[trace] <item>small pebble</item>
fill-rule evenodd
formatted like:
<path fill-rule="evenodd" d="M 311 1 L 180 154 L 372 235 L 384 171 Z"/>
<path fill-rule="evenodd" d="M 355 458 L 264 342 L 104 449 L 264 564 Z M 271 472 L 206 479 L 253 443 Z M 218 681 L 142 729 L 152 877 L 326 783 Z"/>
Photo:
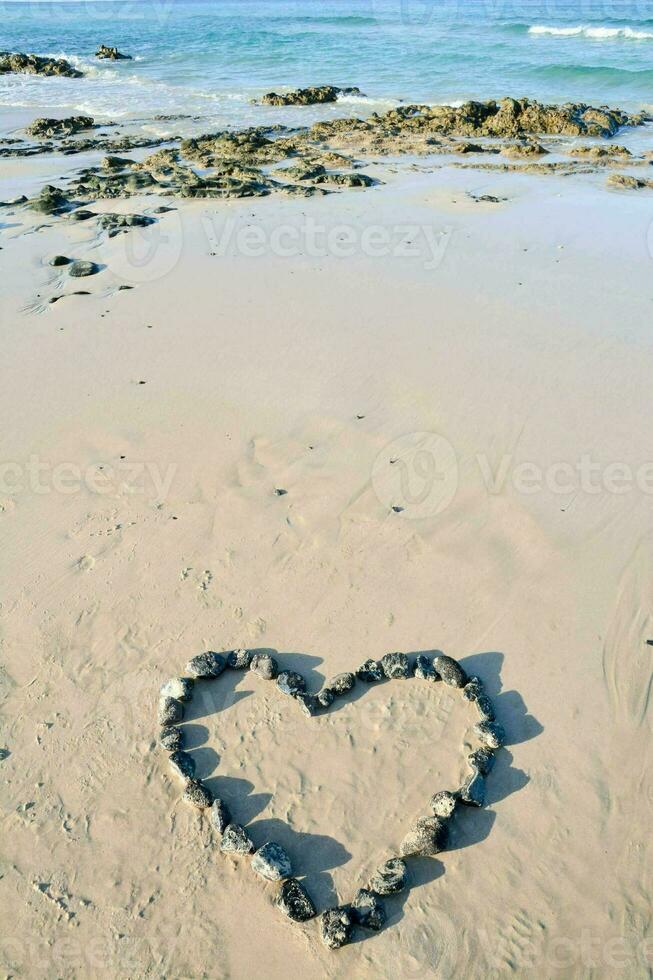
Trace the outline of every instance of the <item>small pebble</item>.
<path fill-rule="evenodd" d="M 475 725 L 473 730 L 483 744 L 488 747 L 494 749 L 498 749 L 504 744 L 505 738 L 505 733 L 503 727 L 497 723 L 492 721 L 481 721 Z"/>
<path fill-rule="evenodd" d="M 69 270 L 69 275 L 76 278 L 81 277 L 85 277 L 97 274 L 100 270 L 100 268 L 96 263 L 89 261 L 83 261 L 79 260 L 71 263 Z"/>
<path fill-rule="evenodd" d="M 353 926 L 353 918 L 350 911 L 343 907 L 336 907 L 325 910 L 320 917 L 320 924 L 322 941 L 330 949 L 340 948 L 350 942 Z"/>
<path fill-rule="evenodd" d="M 188 753 L 178 750 L 172 753 L 169 758 L 169 762 L 173 770 L 178 776 L 184 780 L 194 778 L 196 767 L 195 761 Z"/>
<path fill-rule="evenodd" d="M 482 807 L 485 802 L 485 777 L 475 769 L 465 780 L 460 791 L 460 798 L 462 803 L 471 806 Z"/>
<path fill-rule="evenodd" d="M 333 691 L 336 696 L 346 693 L 352 690 L 355 684 L 355 674 L 350 672 L 343 672 L 333 677 L 326 686 Z"/>
<path fill-rule="evenodd" d="M 170 697 L 182 701 L 190 701 L 192 697 L 194 682 L 192 678 L 179 677 L 168 680 L 161 688 L 160 693 L 162 697 Z"/>
<path fill-rule="evenodd" d="M 438 655 L 433 660 L 433 665 L 435 669 L 440 675 L 443 681 L 450 686 L 459 688 L 464 687 L 467 680 L 466 673 L 457 661 L 450 657 L 443 655 Z"/>
<path fill-rule="evenodd" d="M 244 829 L 241 825 L 230 823 L 224 830 L 220 846 L 222 851 L 227 853 L 248 854 L 254 852 L 254 845 Z"/>
<path fill-rule="evenodd" d="M 277 681 L 277 685 L 282 692 L 288 695 L 293 696 L 305 690 L 305 679 L 298 673 L 291 670 L 285 670 L 278 674 Z"/>
<path fill-rule="evenodd" d="M 386 919 L 386 914 L 384 905 L 376 895 L 367 889 L 359 889 L 354 898 L 352 905 L 352 914 L 357 924 L 374 931 L 379 931 L 385 923 Z"/>
<path fill-rule="evenodd" d="M 187 802 L 198 808 L 203 809 L 211 807 L 213 800 L 211 792 L 198 779 L 189 779 L 186 784 L 182 799 Z"/>
<path fill-rule="evenodd" d="M 277 881 L 291 876 L 292 868 L 290 860 L 284 849 L 277 842 L 267 842 L 255 853 L 252 859 L 252 869 L 261 876 L 269 880 Z"/>
<path fill-rule="evenodd" d="M 226 666 L 225 658 L 220 654 L 210 651 L 198 655 L 194 657 L 186 664 L 185 670 L 192 678 L 208 679 L 217 678 L 224 670 Z"/>
<path fill-rule="evenodd" d="M 269 654 L 265 653 L 253 654 L 250 664 L 250 669 L 263 678 L 263 679 L 270 680 L 274 679 L 278 673 L 278 662 Z"/>
<path fill-rule="evenodd" d="M 230 814 L 227 806 L 221 798 L 215 798 L 211 808 L 211 820 L 212 824 L 219 834 L 223 834 L 226 828 L 231 821 Z"/>
<path fill-rule="evenodd" d="M 49 265 L 54 267 L 58 267 L 70 264 L 73 260 L 68 257 L 63 255 L 56 255 L 49 261 Z"/>
<path fill-rule="evenodd" d="M 230 668 L 239 670 L 249 668 L 252 660 L 252 655 L 250 651 L 245 649 L 238 649 L 229 653 L 227 657 L 227 666 Z"/>
<path fill-rule="evenodd" d="M 177 727 L 171 726 L 162 729 L 159 735 L 159 744 L 169 752 L 173 752 L 177 750 L 181 747 L 183 740 L 183 734 L 181 729 Z"/>
<path fill-rule="evenodd" d="M 432 682 L 439 680 L 439 676 L 432 663 L 430 658 L 423 654 L 419 654 L 416 659 L 414 670 L 414 676 L 417 678 Z"/>
<path fill-rule="evenodd" d="M 372 659 L 367 659 L 356 671 L 356 677 L 360 680 L 368 683 L 385 679 L 386 675 L 379 661 Z"/>
<path fill-rule="evenodd" d="M 440 791 L 433 795 L 430 801 L 430 805 L 433 812 L 436 816 L 445 819 L 450 818 L 454 812 L 457 800 L 457 796 L 449 791 Z"/>
<path fill-rule="evenodd" d="M 407 868 L 405 862 L 399 858 L 391 858 L 378 868 L 372 876 L 368 884 L 368 889 L 381 896 L 395 894 L 400 892 L 406 887 L 407 881 Z"/>
<path fill-rule="evenodd" d="M 184 711 L 183 705 L 177 699 L 166 696 L 159 699 L 158 714 L 159 722 L 161 726 L 166 727 L 175 724 L 183 719 Z"/>
<path fill-rule="evenodd" d="M 401 679 L 410 677 L 410 664 L 409 659 L 406 654 L 397 652 L 387 654 L 381 658 L 381 665 L 386 677 L 390 679 Z"/>
<path fill-rule="evenodd" d="M 283 881 L 277 896 L 275 904 L 291 919 L 298 922 L 304 922 L 316 916 L 316 909 L 306 890 L 301 883 L 294 878 L 289 878 Z"/>
<path fill-rule="evenodd" d="M 400 847 L 400 853 L 404 856 L 417 855 L 432 856 L 439 853 L 447 847 L 448 831 L 446 823 L 436 817 L 420 817 L 415 826 L 404 838 Z"/>

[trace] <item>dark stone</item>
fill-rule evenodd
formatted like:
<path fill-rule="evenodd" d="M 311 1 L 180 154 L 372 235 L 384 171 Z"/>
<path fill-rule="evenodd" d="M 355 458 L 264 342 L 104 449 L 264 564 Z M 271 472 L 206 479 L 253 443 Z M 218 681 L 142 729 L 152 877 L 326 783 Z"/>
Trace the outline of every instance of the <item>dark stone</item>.
<path fill-rule="evenodd" d="M 175 724 L 183 719 L 184 711 L 183 705 L 176 699 L 171 697 L 162 697 L 159 701 L 158 714 L 159 722 L 162 727 L 166 727 Z"/>
<path fill-rule="evenodd" d="M 416 659 L 416 662 L 414 668 L 414 676 L 417 678 L 432 682 L 439 680 L 439 675 L 433 666 L 431 659 L 423 654 L 419 654 Z"/>
<path fill-rule="evenodd" d="M 200 809 L 206 809 L 212 806 L 213 798 L 211 792 L 199 780 L 191 778 L 187 780 L 182 799 L 187 802 Z"/>
<path fill-rule="evenodd" d="M 275 904 L 291 919 L 298 922 L 304 922 L 316 916 L 316 909 L 306 890 L 301 883 L 294 878 L 289 878 L 283 881 L 277 896 Z"/>
<path fill-rule="evenodd" d="M 278 664 L 274 657 L 267 653 L 259 653 L 253 655 L 250 664 L 250 670 L 267 680 L 271 680 L 278 676 Z"/>
<path fill-rule="evenodd" d="M 309 717 L 313 717 L 323 706 L 315 695 L 304 692 L 297 692 L 293 696 L 304 712 Z"/>
<path fill-rule="evenodd" d="M 254 844 L 248 836 L 245 830 L 241 825 L 230 823 L 225 829 L 223 833 L 220 847 L 223 852 L 241 854 L 248 854 L 254 852 Z"/>
<path fill-rule="evenodd" d="M 473 730 L 485 747 L 496 749 L 500 748 L 504 744 L 505 738 L 505 733 L 503 727 L 499 724 L 493 721 L 481 721 L 475 725 Z"/>
<path fill-rule="evenodd" d="M 399 858 L 391 858 L 378 868 L 371 877 L 367 888 L 378 895 L 384 896 L 399 893 L 406 887 L 407 881 L 407 868 L 405 862 Z"/>
<path fill-rule="evenodd" d="M 49 266 L 57 267 L 67 265 L 73 261 L 69 257 L 61 255 L 55 255 L 49 262 Z"/>
<path fill-rule="evenodd" d="M 46 76 L 60 76 L 78 78 L 82 77 L 83 73 L 77 70 L 65 59 L 55 59 L 32 54 L 0 52 L 0 75 L 10 73 L 19 73 L 34 74 Z"/>
<path fill-rule="evenodd" d="M 181 747 L 183 740 L 183 734 L 181 729 L 177 727 L 172 726 L 162 729 L 159 735 L 159 744 L 169 752 L 174 752 Z"/>
<path fill-rule="evenodd" d="M 291 670 L 287 670 L 280 672 L 277 678 L 277 685 L 282 692 L 288 695 L 293 696 L 305 690 L 305 679 L 298 673 Z"/>
<path fill-rule="evenodd" d="M 410 677 L 410 662 L 408 656 L 403 653 L 396 652 L 386 654 L 381 660 L 381 665 L 386 677 L 390 679 L 402 679 Z"/>
<path fill-rule="evenodd" d="M 443 819 L 447 819 L 451 817 L 455 808 L 457 800 L 457 795 L 448 791 L 440 791 L 433 795 L 430 801 L 431 808 L 436 817 Z"/>
<path fill-rule="evenodd" d="M 482 720 L 485 721 L 495 721 L 495 714 L 493 705 L 491 699 L 485 694 L 478 696 L 475 702 L 477 708 Z"/>
<path fill-rule="evenodd" d="M 217 678 L 224 671 L 226 664 L 224 657 L 220 654 L 210 651 L 198 655 L 194 657 L 186 664 L 185 671 L 192 677 L 198 679 L 208 679 Z"/>
<path fill-rule="evenodd" d="M 465 672 L 458 662 L 452 658 L 444 655 L 438 655 L 433 660 L 433 665 L 435 669 L 440 675 L 443 681 L 450 686 L 459 688 L 464 687 L 467 679 Z"/>
<path fill-rule="evenodd" d="M 336 907 L 325 910 L 320 917 L 321 938 L 324 944 L 331 949 L 340 948 L 350 942 L 353 928 L 353 917 L 350 911 L 344 907 Z"/>
<path fill-rule="evenodd" d="M 160 693 L 161 697 L 171 697 L 183 702 L 187 702 L 191 700 L 193 692 L 194 683 L 193 679 L 184 677 L 178 677 L 169 679 L 161 688 Z"/>
<path fill-rule="evenodd" d="M 56 215 L 61 214 L 70 209 L 71 205 L 70 202 L 62 190 L 52 185 L 46 185 L 42 189 L 38 196 L 29 201 L 29 207 L 39 213 L 49 215 Z"/>
<path fill-rule="evenodd" d="M 324 688 L 317 694 L 317 701 L 320 707 L 326 709 L 335 701 L 335 693 L 329 688 Z"/>
<path fill-rule="evenodd" d="M 252 859 L 252 869 L 262 877 L 271 880 L 277 881 L 291 876 L 292 872 L 291 861 L 284 849 L 278 843 L 270 841 L 264 844 L 254 855 Z"/>
<path fill-rule="evenodd" d="M 106 213 L 98 216 L 98 223 L 99 227 L 109 232 L 109 237 L 114 237 L 120 233 L 125 232 L 134 227 L 145 227 L 156 223 L 156 219 L 145 215 L 135 214 L 124 214 Z"/>
<path fill-rule="evenodd" d="M 226 804 L 222 799 L 216 798 L 213 802 L 211 809 L 211 820 L 212 824 L 219 834 L 223 834 L 226 828 L 231 821 L 229 810 Z"/>
<path fill-rule="evenodd" d="M 359 680 L 369 683 L 382 680 L 386 678 L 383 668 L 378 660 L 368 659 L 356 670 L 356 675 Z"/>
<path fill-rule="evenodd" d="M 313 86 L 281 94 L 271 92 L 264 95 L 261 100 L 261 104 L 276 106 L 302 105 L 301 106 L 335 102 L 339 94 L 358 95 L 364 94 L 357 87 L 342 88 L 330 85 Z"/>
<path fill-rule="evenodd" d="M 96 52 L 95 55 L 98 58 L 108 60 L 132 60 L 132 56 L 123 54 L 115 47 L 105 46 L 103 43 Z"/>
<path fill-rule="evenodd" d="M 488 775 L 494 765 L 495 759 L 494 752 L 489 747 L 483 747 L 473 751 L 467 757 L 470 767 L 476 770 L 483 775 Z"/>
<path fill-rule="evenodd" d="M 100 267 L 95 263 L 91 261 L 83 261 L 79 260 L 72 263 L 69 269 L 69 275 L 76 278 L 81 277 L 86 277 L 94 275 L 100 271 Z"/>
<path fill-rule="evenodd" d="M 250 651 L 245 649 L 239 649 L 230 652 L 227 657 L 227 666 L 230 668 L 240 670 L 249 668 L 252 659 L 252 655 Z"/>
<path fill-rule="evenodd" d="M 355 922 L 365 928 L 375 931 L 379 931 L 385 923 L 386 919 L 386 915 L 384 905 L 374 893 L 366 889 L 359 889 L 354 898 L 351 909 Z"/>
<path fill-rule="evenodd" d="M 460 790 L 460 798 L 462 803 L 471 806 L 482 807 L 485 802 L 485 777 L 475 769 L 465 780 Z"/>
<path fill-rule="evenodd" d="M 72 211 L 69 216 L 69 220 L 77 222 L 85 221 L 98 216 L 97 213 L 91 210 L 78 208 Z"/>
<path fill-rule="evenodd" d="M 476 701 L 478 697 L 483 696 L 483 687 L 482 683 L 478 677 L 469 678 L 462 691 L 463 698 L 468 701 Z"/>
<path fill-rule="evenodd" d="M 445 822 L 436 817 L 420 817 L 417 821 L 415 826 L 404 838 L 400 847 L 400 853 L 404 856 L 417 855 L 432 856 L 439 853 L 446 848 L 448 837 L 448 828 Z"/>
<path fill-rule="evenodd" d="M 195 761 L 188 753 L 178 750 L 172 753 L 169 758 L 170 765 L 178 776 L 185 780 L 193 778 L 196 770 L 196 765 Z"/>
<path fill-rule="evenodd" d="M 344 694 L 352 690 L 355 683 L 355 674 L 350 672 L 343 672 L 333 677 L 326 686 L 329 690 L 330 688 L 336 696 Z"/>

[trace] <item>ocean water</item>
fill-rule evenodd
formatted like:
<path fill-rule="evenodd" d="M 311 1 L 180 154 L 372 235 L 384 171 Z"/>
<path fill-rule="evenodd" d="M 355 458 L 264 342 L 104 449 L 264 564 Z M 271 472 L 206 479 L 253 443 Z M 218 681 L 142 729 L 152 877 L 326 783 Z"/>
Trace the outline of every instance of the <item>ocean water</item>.
<path fill-rule="evenodd" d="M 336 115 L 382 111 L 402 101 L 453 103 L 468 99 L 523 95 L 553 102 L 576 101 L 653 110 L 653 0 L 553 0 L 533 2 L 510 0 L 85 0 L 4 0 L 0 0 L 0 49 L 66 57 L 88 74 L 79 80 L 0 75 L 0 106 L 86 112 L 99 118 L 132 119 L 180 113 L 199 117 L 199 125 L 226 126 L 270 122 L 293 123 Z M 336 106 L 302 109 L 268 109 L 251 103 L 265 91 L 322 83 L 360 86 L 366 97 L 342 99 Z M 135 59 L 124 63 L 100 63 L 92 56 L 99 43 L 115 45 Z"/>

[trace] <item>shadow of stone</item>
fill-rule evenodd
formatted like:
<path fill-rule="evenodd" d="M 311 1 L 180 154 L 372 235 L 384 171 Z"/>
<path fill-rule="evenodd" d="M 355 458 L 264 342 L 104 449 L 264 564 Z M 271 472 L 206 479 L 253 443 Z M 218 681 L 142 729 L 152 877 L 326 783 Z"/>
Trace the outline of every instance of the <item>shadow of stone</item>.
<path fill-rule="evenodd" d="M 488 810 L 474 807 L 458 806 L 454 816 L 451 821 L 449 840 L 447 848 L 449 852 L 460 850 L 479 843 L 487 838 L 496 818 L 496 814 Z"/>
<path fill-rule="evenodd" d="M 246 826 L 266 808 L 272 798 L 272 793 L 255 793 L 253 784 L 249 780 L 228 776 L 213 776 L 202 780 L 215 798 L 220 798 L 227 804 L 233 822 Z"/>
<path fill-rule="evenodd" d="M 497 717 L 505 720 L 506 740 L 509 745 L 518 745 L 538 736 L 545 730 L 540 722 L 527 712 L 527 708 L 521 695 L 516 691 L 507 691 L 500 695 L 495 702 Z"/>
<path fill-rule="evenodd" d="M 495 764 L 486 781 L 486 805 L 491 805 L 502 800 L 524 788 L 530 780 L 525 772 L 512 766 L 513 755 L 505 748 L 497 753 Z"/>

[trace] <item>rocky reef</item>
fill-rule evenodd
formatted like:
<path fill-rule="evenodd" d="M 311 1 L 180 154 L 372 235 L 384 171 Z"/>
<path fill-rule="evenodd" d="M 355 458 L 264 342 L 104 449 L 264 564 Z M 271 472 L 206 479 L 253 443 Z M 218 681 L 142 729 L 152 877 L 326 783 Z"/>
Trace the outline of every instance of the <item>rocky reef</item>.
<path fill-rule="evenodd" d="M 71 136 L 81 131 L 93 128 L 94 122 L 93 117 L 80 115 L 61 119 L 40 117 L 34 120 L 26 129 L 26 133 L 31 137 L 52 139 Z"/>
<path fill-rule="evenodd" d="M 123 54 L 115 47 L 106 46 L 102 43 L 95 54 L 96 58 L 107 60 L 132 60 L 132 56 Z"/>
<path fill-rule="evenodd" d="M 349 87 L 343 88 L 331 85 L 302 88 L 286 93 L 279 94 L 275 92 L 271 92 L 264 95 L 261 100 L 261 104 L 275 106 L 304 106 L 336 102 L 339 95 L 349 95 L 362 96 L 363 94 L 358 87 Z"/>
<path fill-rule="evenodd" d="M 0 74 L 15 73 L 23 73 L 47 76 L 61 76 L 75 78 L 83 77 L 83 73 L 75 68 L 65 59 L 55 59 L 32 54 L 0 52 Z"/>

